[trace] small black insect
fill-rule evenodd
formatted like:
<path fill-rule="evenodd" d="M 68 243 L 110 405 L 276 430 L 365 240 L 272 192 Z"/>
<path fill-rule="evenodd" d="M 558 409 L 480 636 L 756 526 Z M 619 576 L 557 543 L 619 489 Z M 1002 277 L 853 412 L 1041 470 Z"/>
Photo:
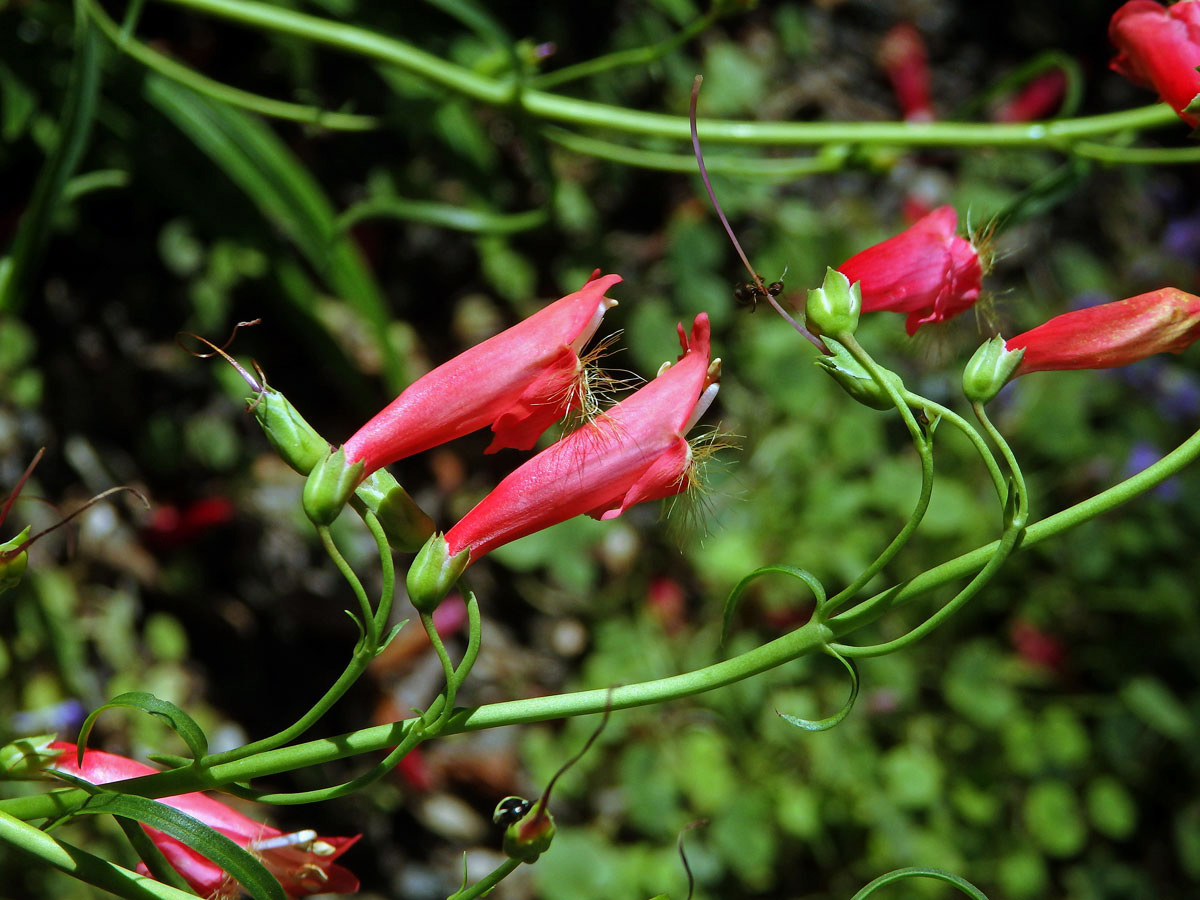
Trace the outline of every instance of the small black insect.
<path fill-rule="evenodd" d="M 756 283 L 742 283 L 735 285 L 733 293 L 736 302 L 741 306 L 749 306 L 752 313 L 756 311 L 757 303 L 761 300 L 766 301 L 768 293 L 771 297 L 776 297 L 784 290 L 784 284 L 781 280 L 770 283 L 766 287 L 766 294 L 760 289 Z"/>
<path fill-rule="evenodd" d="M 529 811 L 533 805 L 531 801 L 517 796 L 510 796 L 501 800 L 494 809 L 493 820 L 496 825 L 506 828 L 523 818 Z"/>

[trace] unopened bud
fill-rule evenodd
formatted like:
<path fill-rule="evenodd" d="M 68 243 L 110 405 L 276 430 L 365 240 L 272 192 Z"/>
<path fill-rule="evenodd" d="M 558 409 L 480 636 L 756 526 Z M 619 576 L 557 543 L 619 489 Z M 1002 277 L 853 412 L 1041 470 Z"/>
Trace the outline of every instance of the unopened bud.
<path fill-rule="evenodd" d="M 377 516 L 391 546 L 398 551 L 408 553 L 416 552 L 435 532 L 434 522 L 416 503 L 393 476 L 383 468 L 370 475 L 357 487 L 351 500 L 354 505 L 372 511 Z"/>
<path fill-rule="evenodd" d="M 327 526 L 334 521 L 361 481 L 364 465 L 361 460 L 351 465 L 346 463 L 344 448 L 329 453 L 314 466 L 305 484 L 302 499 L 304 509 L 310 520 L 318 526 Z"/>
<path fill-rule="evenodd" d="M 888 393 L 856 359 L 841 344 L 826 336 L 823 342 L 834 351 L 833 355 L 817 357 L 815 364 L 822 368 L 856 401 L 873 409 L 882 410 L 892 409 L 895 405 Z M 887 369 L 882 369 L 883 377 L 896 387 L 897 391 L 903 392 L 905 388 L 899 375 Z"/>
<path fill-rule="evenodd" d="M 9 779 L 27 779 L 43 771 L 61 755 L 62 751 L 49 746 L 56 740 L 55 735 L 40 735 L 18 739 L 0 747 L 0 778 Z"/>
<path fill-rule="evenodd" d="M 827 270 L 822 286 L 808 291 L 806 307 L 806 326 L 816 334 L 837 336 L 838 334 L 853 333 L 857 327 L 862 305 L 861 290 L 857 281 L 852 285 L 847 277 L 830 266 Z"/>
<path fill-rule="evenodd" d="M 21 548 L 28 538 L 32 527 L 28 526 L 15 537 L 4 543 L 0 543 L 0 596 L 18 586 L 22 580 L 27 568 L 28 562 L 27 552 Z"/>
<path fill-rule="evenodd" d="M 521 818 L 506 828 L 502 844 L 503 852 L 511 858 L 532 864 L 549 848 L 556 833 L 556 827 L 549 811 L 545 809 L 543 803 L 539 802 Z"/>
<path fill-rule="evenodd" d="M 974 403 L 989 403 L 1013 376 L 1024 355 L 1025 349 L 1007 350 L 1005 339 L 997 335 L 980 346 L 965 367 L 963 375 L 963 389 L 967 399 Z"/>
<path fill-rule="evenodd" d="M 329 451 L 329 445 L 307 422 L 292 405 L 283 394 L 269 387 L 264 387 L 261 393 L 251 401 L 253 411 L 269 442 L 284 461 L 293 469 L 303 475 L 308 475 Z"/>
<path fill-rule="evenodd" d="M 406 582 L 408 594 L 413 605 L 419 612 L 432 613 L 450 591 L 470 561 L 470 553 L 467 548 L 452 556 L 444 534 L 434 534 L 425 544 L 416 555 L 408 572 Z"/>

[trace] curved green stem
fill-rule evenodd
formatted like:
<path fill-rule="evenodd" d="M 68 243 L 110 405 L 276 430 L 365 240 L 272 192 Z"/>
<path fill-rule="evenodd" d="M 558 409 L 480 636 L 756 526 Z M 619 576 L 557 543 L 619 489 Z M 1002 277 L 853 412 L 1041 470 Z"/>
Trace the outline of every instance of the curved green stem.
<path fill-rule="evenodd" d="M 876 645 L 859 646 L 836 643 L 830 645 L 830 649 L 847 657 L 874 657 L 888 654 L 904 648 L 927 635 L 979 593 L 993 577 L 1011 554 L 1020 540 L 1022 529 L 1018 527 L 1009 527 L 1004 533 L 994 554 L 972 580 L 947 603 L 924 622 L 900 638 Z M 855 622 L 854 627 L 860 627 L 872 618 L 872 613 L 881 612 L 892 606 L 884 600 L 872 607 L 870 600 L 852 610 Z M 835 618 L 828 623 L 837 631 L 840 622 Z"/>
<path fill-rule="evenodd" d="M 447 651 L 434 623 L 431 613 L 422 611 L 419 613 L 422 624 L 442 666 L 446 684 L 443 695 L 444 701 L 441 711 L 437 718 L 428 723 L 428 727 L 432 733 L 438 733 L 440 724 L 443 724 L 453 710 L 459 681 L 456 677 L 455 667 Z"/>
<path fill-rule="evenodd" d="M 945 406 L 906 390 L 904 395 L 907 402 L 923 407 L 934 412 L 939 418 L 947 421 L 959 430 L 973 444 L 994 484 L 999 500 L 1003 503 L 1007 494 L 1007 487 L 1004 476 L 987 442 L 978 431 L 964 418 Z"/>
<path fill-rule="evenodd" d="M 987 415 L 983 403 L 972 403 L 972 409 L 990 437 L 1000 449 L 1008 467 L 1013 480 L 1016 497 L 1015 511 L 1013 521 L 1019 529 L 1028 521 L 1028 495 L 1022 471 L 1017 460 L 1008 443 Z"/>
<path fill-rule="evenodd" d="M 701 33 L 720 17 L 719 7 L 715 2 L 709 11 L 669 37 L 655 44 L 618 51 L 540 75 L 530 79 L 531 86 L 541 89 L 555 87 L 568 82 L 586 78 L 621 67 L 649 64 L 661 58 Z"/>
<path fill-rule="evenodd" d="M 826 646 L 831 637 L 844 635 L 866 621 L 855 622 L 856 610 L 884 596 L 892 609 L 986 566 L 1000 548 L 998 540 L 959 556 L 879 594 L 824 625 L 810 622 L 795 631 L 745 653 L 698 670 L 648 682 L 619 687 L 510 701 L 455 711 L 441 733 L 447 734 L 603 712 L 607 705 L 616 710 L 666 702 L 716 689 L 771 669 Z M 410 719 L 257 754 L 254 758 L 237 760 L 199 772 L 190 766 L 106 786 L 110 789 L 154 797 L 212 788 L 396 746 L 419 721 Z M 1089 499 L 1029 526 L 1020 547 L 1028 548 L 1105 513 L 1162 483 L 1200 456 L 1200 430 L 1155 464 Z M 24 819 L 55 817 L 87 800 L 88 793 L 70 787 L 43 794 L 0 801 L 0 811 Z"/>
<path fill-rule="evenodd" d="M 363 630 L 363 640 L 368 641 L 371 636 L 367 634 L 374 621 L 374 611 L 364 588 L 353 569 L 345 559 L 338 549 L 327 526 L 320 526 L 316 530 L 323 547 L 328 555 L 352 589 L 359 603 L 361 619 L 360 626 Z"/>
<path fill-rule="evenodd" d="M 886 393 L 893 403 L 909 431 L 915 446 L 920 453 L 922 447 L 929 444 L 929 439 L 915 419 L 903 393 L 886 377 L 883 370 L 857 341 L 852 332 L 841 332 L 832 338 L 842 344 L 859 364 L 868 372 L 879 387 Z"/>
<path fill-rule="evenodd" d="M 380 598 L 373 616 L 370 620 L 370 628 L 373 633 L 372 638 L 368 643 L 372 651 L 377 649 L 381 638 L 387 629 L 395 593 L 395 566 L 387 536 L 377 515 L 369 509 L 365 509 L 361 515 L 363 520 L 376 542 L 381 564 L 381 585 Z"/>
<path fill-rule="evenodd" d="M 510 858 L 505 860 L 502 864 L 475 884 L 458 891 L 448 897 L 447 900 L 473 900 L 484 896 L 522 864 L 520 860 Z"/>
<path fill-rule="evenodd" d="M 377 117 L 328 111 L 318 107 L 293 103 L 269 98 L 228 85 L 210 78 L 132 38 L 130 33 L 110 18 L 96 0 L 82 0 L 88 15 L 105 35 L 119 50 L 148 68 L 199 93 L 221 102 L 269 117 L 299 122 L 335 130 L 350 131 L 366 131 L 378 128 L 381 123 Z"/>
<path fill-rule="evenodd" d="M 706 143 L 802 145 L 849 144 L 881 144 L 900 147 L 1048 147 L 1064 151 L 1072 141 L 1130 130 L 1138 130 L 1178 123 L 1178 118 L 1166 103 L 1101 115 L 1035 123 L 995 124 L 990 123 L 830 122 L 771 122 L 720 120 L 701 120 Z M 371 31 L 254 0 L 164 0 L 251 27 L 286 34 L 399 67 L 479 101 L 494 105 L 508 105 L 517 99 L 516 83 L 510 79 L 500 82 L 478 74 L 398 40 Z M 687 117 L 640 111 L 533 90 L 520 92 L 520 104 L 529 115 L 542 119 L 687 141 L 691 132 Z"/>

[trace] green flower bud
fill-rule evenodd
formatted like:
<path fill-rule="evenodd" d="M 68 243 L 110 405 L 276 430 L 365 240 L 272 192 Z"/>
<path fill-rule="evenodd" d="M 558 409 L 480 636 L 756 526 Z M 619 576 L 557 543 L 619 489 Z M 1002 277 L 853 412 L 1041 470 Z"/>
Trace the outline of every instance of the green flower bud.
<path fill-rule="evenodd" d="M 824 343 L 835 352 L 832 356 L 819 356 L 814 363 L 823 369 L 856 401 L 873 409 L 882 410 L 893 409 L 895 405 L 889 395 L 843 346 L 829 337 L 824 337 Z M 899 375 L 889 370 L 883 369 L 884 377 L 900 391 L 904 392 L 904 385 Z"/>
<path fill-rule="evenodd" d="M 986 403 L 993 399 L 1000 390 L 1013 376 L 1025 353 L 1024 348 L 1010 351 L 1006 349 L 1004 337 L 997 335 L 979 347 L 968 363 L 963 374 L 963 389 L 966 396 L 972 403 Z"/>
<path fill-rule="evenodd" d="M 313 469 L 329 452 L 329 445 L 307 422 L 292 405 L 282 393 L 265 386 L 256 399 L 250 400 L 253 412 L 271 445 L 288 465 L 302 475 L 308 475 Z"/>
<path fill-rule="evenodd" d="M 303 507 L 310 520 L 318 526 L 327 526 L 335 520 L 361 481 L 364 465 L 361 460 L 352 465 L 347 464 L 344 450 L 340 448 L 329 453 L 314 466 L 305 484 L 302 497 Z"/>
<path fill-rule="evenodd" d="M 521 818 L 507 827 L 503 838 L 502 847 L 504 853 L 511 858 L 530 864 L 534 863 L 542 853 L 549 849 L 557 829 L 551 815 L 539 801 Z"/>
<path fill-rule="evenodd" d="M 0 747 L 0 779 L 28 779 L 43 771 L 48 765 L 58 759 L 62 751 L 49 746 L 57 739 L 54 734 L 20 738 Z"/>
<path fill-rule="evenodd" d="M 15 537 L 4 543 L 0 543 L 0 596 L 19 585 L 26 571 L 28 563 L 27 552 L 23 549 L 17 550 L 28 539 L 32 526 L 28 526 Z"/>
<path fill-rule="evenodd" d="M 357 488 L 350 502 L 358 509 L 368 509 L 376 514 L 392 548 L 398 551 L 408 553 L 416 552 L 433 535 L 435 528 L 433 520 L 424 512 L 391 474 L 383 468 L 369 475 Z"/>
<path fill-rule="evenodd" d="M 432 613 L 453 587 L 459 577 L 470 562 L 470 551 L 466 549 L 451 557 L 446 539 L 442 534 L 434 534 L 425 544 L 417 554 L 408 572 L 406 582 L 408 594 L 413 605 L 419 612 Z"/>
<path fill-rule="evenodd" d="M 806 326 L 817 335 L 836 335 L 842 333 L 853 333 L 857 327 L 862 306 L 861 289 L 857 281 L 852 286 L 847 276 L 828 266 L 822 287 L 808 290 L 806 309 Z"/>

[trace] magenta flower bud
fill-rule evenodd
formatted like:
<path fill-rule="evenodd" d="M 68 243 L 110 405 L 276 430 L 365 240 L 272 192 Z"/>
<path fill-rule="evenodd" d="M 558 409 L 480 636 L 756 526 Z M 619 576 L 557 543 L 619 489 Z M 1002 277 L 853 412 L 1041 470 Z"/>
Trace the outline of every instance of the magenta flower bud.
<path fill-rule="evenodd" d="M 697 314 L 689 339 L 679 325 L 683 353 L 675 364 L 664 367 L 653 381 L 517 468 L 445 534 L 444 557 L 453 558 L 466 551 L 471 563 L 496 547 L 581 514 L 604 520 L 614 518 L 636 503 L 673 496 L 689 487 L 693 452 L 684 436 L 709 407 L 719 388 L 720 360 L 710 360 L 710 329 L 707 314 Z"/>
<path fill-rule="evenodd" d="M 254 854 L 278 880 L 290 899 L 317 894 L 340 894 L 358 891 L 360 881 L 349 871 L 334 861 L 362 836 L 323 837 L 311 830 L 287 833 L 245 816 L 222 803 L 198 792 L 162 797 L 158 801 L 202 822 Z M 201 897 L 228 897 L 231 879 L 225 871 L 176 838 L 144 825 L 147 834 L 169 863 Z M 156 769 L 125 757 L 97 750 L 84 750 L 82 765 L 77 764 L 77 745 L 56 741 L 49 746 L 62 754 L 49 768 L 97 785 L 157 773 Z M 139 865 L 139 871 L 146 875 L 145 865 Z"/>
<path fill-rule="evenodd" d="M 971 306 L 979 298 L 984 267 L 977 250 L 970 241 L 957 235 L 957 212 L 947 204 L 933 211 L 902 232 L 855 255 L 837 269 L 860 286 L 863 312 L 887 311 L 907 313 L 906 330 L 911 337 L 924 324 L 948 320 Z"/>

